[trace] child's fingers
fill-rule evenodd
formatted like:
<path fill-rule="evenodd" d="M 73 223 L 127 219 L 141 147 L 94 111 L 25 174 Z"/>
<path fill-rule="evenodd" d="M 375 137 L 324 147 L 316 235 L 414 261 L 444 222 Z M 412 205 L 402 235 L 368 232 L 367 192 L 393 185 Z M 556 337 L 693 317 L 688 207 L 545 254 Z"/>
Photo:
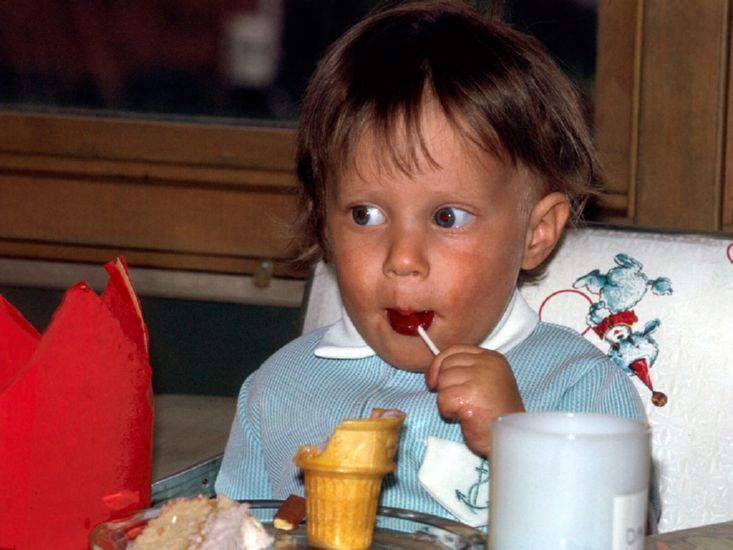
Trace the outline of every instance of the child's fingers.
<path fill-rule="evenodd" d="M 475 452 L 482 456 L 486 456 L 489 450 L 489 427 L 492 419 L 499 415 L 523 410 L 524 406 L 511 369 L 504 356 L 496 352 L 470 346 L 455 346 L 438 355 L 431 365 L 428 379 L 436 393 L 438 411 L 445 418 L 459 421 L 467 445 Z"/>
<path fill-rule="evenodd" d="M 477 412 L 476 407 L 477 403 L 480 403 L 481 395 L 475 395 L 471 388 L 465 384 L 457 384 L 445 388 L 438 393 L 437 398 L 437 402 L 438 408 L 442 416 L 448 419 L 458 420 L 462 422 L 471 419 Z"/>
<path fill-rule="evenodd" d="M 454 386 L 438 394 L 438 409 L 445 418 L 459 421 L 464 439 L 468 447 L 480 456 L 488 456 L 490 444 L 490 414 L 475 405 L 481 401 L 466 394 L 464 386 Z"/>
<path fill-rule="evenodd" d="M 438 388 L 440 373 L 444 370 L 458 366 L 468 366 L 471 362 L 472 356 L 487 353 L 487 350 L 475 346 L 463 345 L 455 345 L 448 348 L 435 357 L 429 366 L 425 373 L 426 382 L 429 388 L 433 390 Z"/>
<path fill-rule="evenodd" d="M 450 385 L 439 391 L 437 395 L 437 406 L 440 413 L 444 418 L 460 422 L 461 429 L 465 441 L 469 448 L 481 456 L 488 456 L 490 444 L 491 421 L 498 416 L 514 412 L 520 412 L 524 410 L 524 405 L 515 385 L 509 384 L 500 391 L 487 398 L 488 393 L 478 385 L 468 381 L 458 384 Z M 449 370 L 456 371 L 460 369 L 455 368 Z"/>
<path fill-rule="evenodd" d="M 476 373 L 473 365 L 454 361 L 448 363 L 443 363 L 439 372 L 434 390 L 440 392 L 450 387 L 457 386 L 467 383 L 475 379 Z"/>

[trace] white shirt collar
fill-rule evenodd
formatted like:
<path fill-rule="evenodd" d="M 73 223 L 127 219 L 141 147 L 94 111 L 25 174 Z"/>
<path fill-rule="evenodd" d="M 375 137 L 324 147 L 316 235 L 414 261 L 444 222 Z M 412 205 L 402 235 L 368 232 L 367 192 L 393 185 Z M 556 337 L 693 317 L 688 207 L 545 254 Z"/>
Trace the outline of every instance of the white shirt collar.
<path fill-rule="evenodd" d="M 495 328 L 479 346 L 483 348 L 497 351 L 504 354 L 521 342 L 532 332 L 539 321 L 538 315 L 526 302 L 516 288 L 507 307 Z M 327 328 L 314 352 L 317 357 L 335 359 L 354 359 L 371 357 L 376 354 L 360 335 L 342 305 L 342 315 L 340 320 Z"/>

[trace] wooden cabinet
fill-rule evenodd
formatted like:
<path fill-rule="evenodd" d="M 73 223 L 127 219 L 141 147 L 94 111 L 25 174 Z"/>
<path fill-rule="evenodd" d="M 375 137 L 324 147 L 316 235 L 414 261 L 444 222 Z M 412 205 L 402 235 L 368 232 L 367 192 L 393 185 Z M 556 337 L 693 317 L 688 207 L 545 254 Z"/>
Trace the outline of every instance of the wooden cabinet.
<path fill-rule="evenodd" d="M 600 203 L 598 214 L 601 219 L 651 226 L 712 231 L 733 231 L 733 108 L 730 82 L 731 0 L 600 0 L 599 7 L 596 124 L 597 143 L 607 170 L 608 193 Z"/>

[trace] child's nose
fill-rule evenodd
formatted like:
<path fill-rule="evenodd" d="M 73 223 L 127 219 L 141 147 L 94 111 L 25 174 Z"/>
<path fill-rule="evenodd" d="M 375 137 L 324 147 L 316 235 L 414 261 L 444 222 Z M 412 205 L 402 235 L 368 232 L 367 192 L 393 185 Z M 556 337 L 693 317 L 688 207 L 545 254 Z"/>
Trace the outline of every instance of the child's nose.
<path fill-rule="evenodd" d="M 429 265 L 425 252 L 425 240 L 419 231 L 401 231 L 396 233 L 392 236 L 383 267 L 384 274 L 389 277 L 402 276 L 412 276 L 424 278 L 429 274 Z"/>

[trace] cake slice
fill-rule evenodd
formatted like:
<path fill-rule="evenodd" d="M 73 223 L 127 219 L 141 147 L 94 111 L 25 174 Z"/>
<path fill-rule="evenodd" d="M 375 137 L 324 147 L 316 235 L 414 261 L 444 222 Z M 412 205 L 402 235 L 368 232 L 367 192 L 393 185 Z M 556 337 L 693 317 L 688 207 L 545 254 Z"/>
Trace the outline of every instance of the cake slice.
<path fill-rule="evenodd" d="M 159 515 L 149 521 L 142 533 L 135 539 L 132 545 L 132 550 L 188 550 L 194 537 L 198 536 L 206 519 L 216 508 L 216 500 L 201 496 L 193 498 L 181 498 L 170 501 L 163 506 Z"/>
<path fill-rule="evenodd" d="M 266 531 L 264 527 L 250 512 L 247 504 L 234 501 L 223 496 L 216 499 L 199 497 L 175 499 L 164 505 L 159 516 L 151 520 L 143 531 L 132 543 L 130 550 L 265 550 L 275 541 Z"/>

